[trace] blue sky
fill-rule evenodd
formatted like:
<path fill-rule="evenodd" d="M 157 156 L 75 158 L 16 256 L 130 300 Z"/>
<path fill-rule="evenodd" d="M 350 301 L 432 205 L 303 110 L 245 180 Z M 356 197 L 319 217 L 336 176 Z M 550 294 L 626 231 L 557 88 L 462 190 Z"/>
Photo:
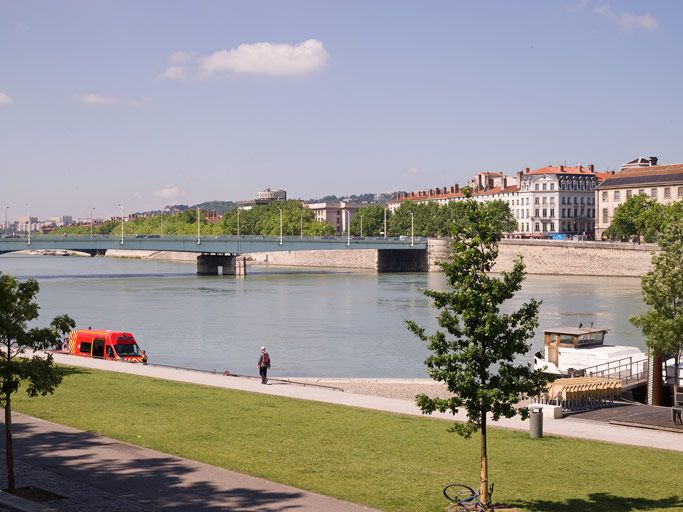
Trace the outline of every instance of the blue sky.
<path fill-rule="evenodd" d="M 681 135 L 683 75 L 683 2 L 528 1 L 522 2 L 282 1 L 0 1 L 0 202 L 10 205 L 10 218 L 23 214 L 28 201 L 32 214 L 86 217 L 94 206 L 98 217 L 116 214 L 120 202 L 131 212 L 177 203 L 247 199 L 265 187 L 285 188 L 291 197 L 405 190 L 461 183 L 478 170 L 512 171 L 555 163 L 595 163 L 598 169 L 612 169 L 639 155 L 657 155 L 663 163 L 683 162 Z"/>

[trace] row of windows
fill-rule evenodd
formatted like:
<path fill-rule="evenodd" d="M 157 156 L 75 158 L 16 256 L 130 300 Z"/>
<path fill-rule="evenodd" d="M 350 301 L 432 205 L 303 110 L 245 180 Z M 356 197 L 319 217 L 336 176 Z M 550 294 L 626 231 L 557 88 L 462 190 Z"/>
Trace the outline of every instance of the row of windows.
<path fill-rule="evenodd" d="M 585 190 L 589 191 L 594 189 L 595 185 L 594 181 L 585 181 L 581 180 L 579 181 L 574 180 L 570 181 L 560 181 L 559 186 L 560 190 Z M 547 183 L 533 183 L 533 190 L 537 191 L 542 190 L 544 191 L 548 190 L 552 191 L 555 190 L 555 182 Z M 522 185 L 522 190 L 531 190 L 531 183 L 526 183 Z"/>
<path fill-rule="evenodd" d="M 586 208 L 583 206 L 579 207 L 572 208 L 561 208 L 561 218 L 572 218 L 584 217 L 593 218 L 595 214 L 595 210 L 591 208 Z M 544 209 L 536 208 L 534 210 L 534 217 L 551 218 L 555 217 L 555 208 L 542 208 Z M 522 209 L 520 210 L 514 210 L 515 217 L 519 219 L 530 218 L 530 209 Z"/>
<path fill-rule="evenodd" d="M 546 232 L 554 232 L 556 223 L 551 221 L 549 222 L 538 222 L 530 223 L 528 222 L 519 224 L 520 230 L 524 232 L 531 232 L 531 228 L 533 225 L 533 231 L 539 233 Z M 559 222 L 559 228 L 560 232 L 577 232 L 581 231 L 585 232 L 594 230 L 594 226 L 592 222 Z"/>
<path fill-rule="evenodd" d="M 663 187 L 663 199 L 671 199 L 672 195 L 672 187 Z M 613 190 L 613 202 L 621 201 L 621 190 Z M 649 188 L 649 196 L 654 199 L 658 198 L 658 188 Z M 683 186 L 676 187 L 676 194 L 678 198 L 683 198 Z M 626 199 L 632 197 L 636 191 L 635 189 L 626 190 Z M 608 201 L 608 191 L 602 191 L 602 201 Z M 646 193 L 646 189 L 638 189 L 636 194 L 645 195 Z"/>

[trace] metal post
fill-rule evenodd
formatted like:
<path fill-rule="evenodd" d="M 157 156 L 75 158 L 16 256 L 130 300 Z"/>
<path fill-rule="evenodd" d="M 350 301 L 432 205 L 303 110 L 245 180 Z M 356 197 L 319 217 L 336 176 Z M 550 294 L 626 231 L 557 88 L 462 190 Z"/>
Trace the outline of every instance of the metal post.
<path fill-rule="evenodd" d="M 161 220 L 160 233 L 160 237 L 163 237 L 163 221 L 164 211 L 162 207 L 161 214 Z"/>
<path fill-rule="evenodd" d="M 27 214 L 28 220 L 27 218 L 28 228 L 28 245 L 32 244 L 31 243 L 31 226 L 30 211 L 30 207 L 28 203 L 26 203 L 27 210 Z"/>
<path fill-rule="evenodd" d="M 360 236 L 362 239 L 363 235 L 363 215 L 360 215 Z"/>
<path fill-rule="evenodd" d="M 200 225 L 200 210 L 198 206 L 197 209 L 197 245 L 199 245 L 201 244 Z"/>
<path fill-rule="evenodd" d="M 387 236 L 387 208 L 384 208 L 384 237 L 386 240 Z"/>
<path fill-rule="evenodd" d="M 300 238 L 303 239 L 303 212 L 301 212 L 300 229 Z"/>
<path fill-rule="evenodd" d="M 278 209 L 280 213 L 280 228 L 279 245 L 282 245 L 283 243 L 283 213 L 282 209 L 278 207 Z"/>
<path fill-rule="evenodd" d="M 412 212 L 410 212 L 411 218 L 411 247 L 414 246 L 414 213 Z"/>
<path fill-rule="evenodd" d="M 4 225 L 4 234 L 7 235 L 8 227 L 8 211 L 9 207 L 8 204 L 5 208 Z"/>
<path fill-rule="evenodd" d="M 240 234 L 240 214 L 241 210 L 238 206 L 237 215 L 237 237 L 239 240 Z"/>
<path fill-rule="evenodd" d="M 346 210 L 347 218 L 347 246 L 350 246 L 350 211 L 348 210 Z"/>
<path fill-rule="evenodd" d="M 122 204 L 118 204 L 121 210 L 121 236 L 120 245 L 124 245 L 124 209 Z"/>
<path fill-rule="evenodd" d="M 95 209 L 96 208 L 91 208 L 90 215 L 90 234 L 91 240 L 93 237 L 93 212 Z"/>

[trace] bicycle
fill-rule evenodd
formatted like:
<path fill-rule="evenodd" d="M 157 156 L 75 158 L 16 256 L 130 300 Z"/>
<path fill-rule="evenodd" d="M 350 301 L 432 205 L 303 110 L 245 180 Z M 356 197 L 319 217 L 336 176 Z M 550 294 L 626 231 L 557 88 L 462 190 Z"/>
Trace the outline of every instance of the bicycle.
<path fill-rule="evenodd" d="M 479 498 L 480 494 L 479 492 L 466 485 L 457 483 L 447 484 L 443 491 L 444 496 L 452 503 L 448 507 L 448 512 L 487 512 L 489 509 L 482 504 Z M 489 499 L 493 494 L 493 483 L 489 490 Z"/>

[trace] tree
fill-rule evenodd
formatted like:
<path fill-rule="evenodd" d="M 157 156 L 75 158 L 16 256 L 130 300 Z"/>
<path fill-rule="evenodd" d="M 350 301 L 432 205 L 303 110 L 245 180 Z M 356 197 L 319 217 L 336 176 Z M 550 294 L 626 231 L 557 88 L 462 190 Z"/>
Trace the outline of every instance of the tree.
<path fill-rule="evenodd" d="M 480 499 L 485 506 L 490 505 L 487 447 L 487 416 L 490 412 L 494 421 L 502 416 L 510 418 L 519 412 L 523 418 L 528 417 L 528 409 L 514 407 L 523 397 L 538 394 L 548 381 L 540 370 L 533 370 L 530 364 L 517 362 L 516 357 L 527 353 L 530 349 L 529 340 L 538 324 L 537 316 L 540 303 L 533 299 L 511 313 L 501 313 L 500 307 L 520 290 L 525 274 L 521 257 L 516 260 L 511 272 L 503 272 L 499 279 L 490 275 L 498 253 L 498 245 L 506 225 L 501 219 L 500 208 L 490 203 L 476 203 L 467 192 L 461 211 L 463 217 L 454 236 L 449 259 L 440 263 L 446 275 L 448 287 L 445 291 L 425 290 L 424 294 L 432 299 L 435 307 L 440 310 L 437 320 L 441 329 L 430 335 L 413 321 L 407 321 L 408 328 L 429 347 L 431 354 L 425 361 L 431 378 L 446 384 L 450 393 L 450 398 L 432 398 L 423 394 L 415 398 L 423 413 L 431 414 L 435 411 L 457 413 L 461 407 L 467 412 L 467 422 L 453 425 L 451 429 L 467 439 L 479 429 L 481 433 L 481 464 Z"/>
<path fill-rule="evenodd" d="M 66 341 L 68 333 L 76 327 L 76 323 L 72 318 L 65 314 L 56 317 L 51 321 L 50 326 L 58 335 L 62 342 Z"/>
<path fill-rule="evenodd" d="M 351 223 L 351 235 L 361 235 L 361 217 L 362 219 L 363 235 L 372 237 L 381 235 L 384 230 L 385 206 L 383 205 L 370 205 L 366 207 L 359 208 Z M 387 212 L 387 219 L 389 216 L 389 212 Z"/>
<path fill-rule="evenodd" d="M 10 490 L 15 489 L 14 463 L 12 437 L 11 397 L 19 388 L 25 380 L 27 394 L 32 397 L 39 395 L 43 396 L 54 391 L 63 378 L 53 364 L 53 357 L 49 354 L 44 358 L 37 355 L 34 351 L 46 349 L 54 345 L 59 338 L 59 330 L 68 325 L 74 325 L 72 319 L 66 315 L 55 318 L 52 324 L 57 328 L 28 328 L 27 324 L 37 318 L 39 307 L 34 299 L 39 290 L 38 282 L 32 279 L 22 282 L 17 281 L 12 275 L 0 273 L 0 403 L 5 409 L 5 445 L 8 485 Z M 30 358 L 26 356 L 27 349 L 35 353 Z"/>
<path fill-rule="evenodd" d="M 607 232 L 607 236 L 613 239 L 625 241 L 635 236 L 639 241 L 641 236 L 648 242 L 654 242 L 657 238 L 659 233 L 662 229 L 662 224 L 664 207 L 655 200 L 643 194 L 639 194 L 630 197 L 616 208 L 614 215 Z"/>
<path fill-rule="evenodd" d="M 683 353 L 683 218 L 669 225 L 659 242 L 660 252 L 652 256 L 653 268 L 642 279 L 642 294 L 644 302 L 650 307 L 640 315 L 631 317 L 630 321 L 642 331 L 646 338 L 647 344 L 656 356 L 666 357 L 673 355 L 675 360 L 675 368 L 678 369 Z M 676 387 L 678 383 L 677 377 L 675 383 Z"/>

